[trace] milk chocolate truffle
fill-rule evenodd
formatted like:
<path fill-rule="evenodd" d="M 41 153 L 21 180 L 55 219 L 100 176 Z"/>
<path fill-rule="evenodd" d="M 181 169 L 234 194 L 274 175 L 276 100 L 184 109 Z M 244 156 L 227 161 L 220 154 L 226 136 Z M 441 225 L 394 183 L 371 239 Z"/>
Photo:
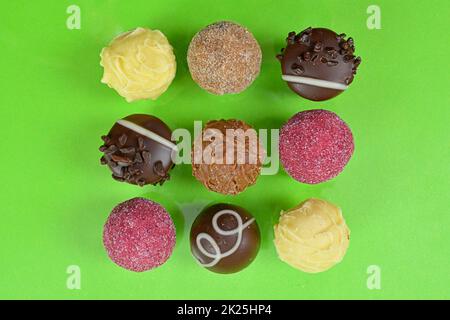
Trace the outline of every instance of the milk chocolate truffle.
<path fill-rule="evenodd" d="M 247 267 L 256 257 L 260 247 L 260 233 L 259 228 L 253 216 L 244 209 L 237 206 L 226 204 L 217 204 L 206 209 L 198 216 L 192 226 L 190 236 L 191 250 L 193 255 L 202 266 L 213 272 L 225 274 L 235 273 L 240 271 Z"/>
<path fill-rule="evenodd" d="M 158 30 L 153 30 L 141 28 L 121 34 L 110 43 L 109 46 L 103 49 L 101 55 L 101 64 L 104 68 L 104 74 L 102 82 L 114 89 L 129 102 L 144 99 L 150 99 L 155 100 L 168 89 L 174 78 L 176 73 L 176 60 L 173 49 L 168 40 L 163 33 Z"/>
<path fill-rule="evenodd" d="M 109 167 L 115 180 L 141 186 L 150 184 L 154 185 L 158 184 L 162 184 L 170 178 L 169 171 L 173 168 L 172 153 L 176 151 L 176 146 L 171 140 L 171 131 L 167 125 L 159 119 L 153 116 L 141 114 L 136 114 L 117 121 L 107 135 L 102 137 L 104 144 L 100 147 L 100 151 L 104 153 L 100 163 Z"/>
<path fill-rule="evenodd" d="M 255 130 L 243 121 L 237 120 L 221 120 L 217 121 L 210 121 L 204 129 L 201 135 L 197 137 L 194 143 L 192 155 L 192 168 L 194 177 L 204 185 L 208 190 L 227 195 L 235 195 L 242 192 L 248 187 L 256 183 L 256 181 L 260 174 L 264 152 L 258 140 L 257 134 Z"/>
<path fill-rule="evenodd" d="M 235 23 L 226 21 L 222 21 L 213 24 L 205 28 L 195 35 L 190 44 L 187 58 L 190 72 L 194 81 L 201 87 L 212 94 L 219 95 L 240 93 L 250 86 L 259 74 L 261 65 L 262 55 L 260 47 L 252 34 L 245 28 Z"/>
<path fill-rule="evenodd" d="M 332 204 L 323 200 L 311 199 L 302 203 L 298 206 L 286 212 L 281 212 L 281 216 L 279 222 L 275 227 L 275 238 L 274 242 L 280 259 L 291 266 L 307 273 L 317 273 L 325 271 L 331 268 L 341 261 L 345 255 L 349 244 L 350 232 L 339 208 Z"/>
<path fill-rule="evenodd" d="M 103 238 L 104 245 L 110 259 L 119 266 L 128 270 L 136 272 L 142 272 L 150 270 L 160 266 L 166 262 L 170 257 L 176 244 L 176 235 L 175 226 L 168 212 L 161 205 L 146 199 L 140 198 L 136 198 L 125 202 L 115 207 L 108 219 L 104 227 Z"/>
<path fill-rule="evenodd" d="M 329 29 L 321 28 L 309 28 L 298 34 L 294 32 L 289 33 L 287 40 L 287 47 L 276 57 L 281 61 L 282 71 L 282 78 L 287 82 L 289 87 L 299 95 L 307 99 L 315 101 L 321 101 L 330 99 L 345 91 L 352 82 L 356 73 L 357 69 L 361 62 L 361 58 L 354 55 L 355 50 L 353 38 L 345 39 L 345 34 L 337 34 Z"/>
<path fill-rule="evenodd" d="M 346 123 L 333 112 L 325 110 L 310 110 L 301 112 L 293 116 L 280 130 L 280 159 L 287 173 L 299 182 L 310 184 L 316 184 L 327 181 L 335 177 L 342 172 L 354 153 L 354 142 L 352 132 Z"/>

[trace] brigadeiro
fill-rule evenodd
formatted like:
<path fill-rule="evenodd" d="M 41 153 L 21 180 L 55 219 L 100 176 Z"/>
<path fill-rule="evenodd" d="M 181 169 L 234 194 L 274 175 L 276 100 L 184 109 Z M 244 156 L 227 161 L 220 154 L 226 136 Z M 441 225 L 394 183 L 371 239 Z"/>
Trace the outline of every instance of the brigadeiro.
<path fill-rule="evenodd" d="M 162 206 L 149 200 L 141 198 L 136 198 L 118 205 L 113 210 L 104 227 L 103 238 L 104 245 L 108 254 L 112 261 L 121 267 L 134 272 L 142 272 L 150 270 L 160 266 L 168 260 L 172 253 L 176 243 L 176 232 L 174 224 L 170 216 Z"/>
<path fill-rule="evenodd" d="M 326 110 L 311 110 L 298 113 L 294 116 L 284 125 L 280 131 L 280 159 L 285 169 L 290 176 L 301 182 L 311 184 L 317 184 L 331 179 L 337 176 L 344 168 L 352 156 L 354 149 L 354 144 L 352 132 L 345 122 L 334 113 Z"/>
<path fill-rule="evenodd" d="M 172 133 L 169 127 L 161 120 L 153 116 L 141 114 L 136 114 L 117 121 L 107 135 L 102 137 L 104 144 L 100 147 L 100 151 L 105 153 L 101 159 L 101 164 L 106 165 L 111 169 L 113 178 L 118 181 L 142 186 L 150 184 L 153 185 L 162 184 L 170 178 L 169 171 L 173 168 L 172 153 L 176 151 L 176 146 L 171 140 Z"/>
<path fill-rule="evenodd" d="M 280 60 L 282 68 L 282 78 L 287 82 L 289 87 L 299 95 L 307 99 L 315 101 L 321 101 L 330 99 L 345 91 L 352 82 L 356 73 L 357 69 L 361 62 L 361 58 L 354 55 L 355 51 L 354 40 L 351 38 L 346 39 L 346 34 L 337 34 L 333 31 L 323 28 L 309 28 L 297 34 L 294 32 L 289 33 L 287 40 L 287 45 L 277 57 Z"/>
<path fill-rule="evenodd" d="M 235 23 L 227 21 L 221 21 L 208 26 L 195 35 L 190 44 L 187 57 L 189 69 L 193 79 L 200 87 L 213 94 L 219 95 L 240 93 L 250 86 L 259 74 L 261 65 L 262 55 L 260 47 L 252 34 L 245 28 Z"/>
<path fill-rule="evenodd" d="M 213 272 L 227 274 L 239 272 L 251 264 L 256 257 L 260 247 L 260 233 L 259 228 L 254 217 L 244 209 L 235 205 L 223 204 L 217 204 L 207 208 L 197 217 L 192 226 L 190 236 L 191 250 L 193 255 L 202 266 Z"/>
<path fill-rule="evenodd" d="M 239 120 L 221 120 L 217 121 L 211 121 L 206 125 L 201 134 L 195 139 L 192 154 L 192 168 L 194 177 L 204 185 L 208 190 L 227 195 L 235 195 L 241 193 L 250 186 L 256 183 L 261 171 L 262 163 L 265 153 L 260 144 L 258 138 L 256 131 L 251 126 L 244 122 Z"/>

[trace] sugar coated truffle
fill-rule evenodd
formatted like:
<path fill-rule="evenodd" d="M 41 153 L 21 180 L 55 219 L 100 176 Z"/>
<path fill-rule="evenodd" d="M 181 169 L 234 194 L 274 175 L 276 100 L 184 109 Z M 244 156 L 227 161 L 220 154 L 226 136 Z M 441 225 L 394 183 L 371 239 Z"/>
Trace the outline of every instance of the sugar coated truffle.
<path fill-rule="evenodd" d="M 227 195 L 235 195 L 240 193 L 250 186 L 256 183 L 261 171 L 263 157 L 265 153 L 260 144 L 258 138 L 256 131 L 251 126 L 244 122 L 239 120 L 221 120 L 217 121 L 210 121 L 203 130 L 202 134 L 195 139 L 192 154 L 192 168 L 194 177 L 204 185 L 208 190 Z"/>
<path fill-rule="evenodd" d="M 349 85 L 353 82 L 357 69 L 361 62 L 361 58 L 355 56 L 355 51 L 354 40 L 351 38 L 346 39 L 346 34 L 337 34 L 333 31 L 325 28 L 309 28 L 297 34 L 294 32 L 289 33 L 287 40 L 287 45 L 277 57 L 280 60 L 282 68 L 282 77 L 293 91 L 304 98 L 315 101 L 321 101 L 330 99 L 338 95 L 347 89 Z"/>
<path fill-rule="evenodd" d="M 109 256 L 112 261 L 121 267 L 134 272 L 142 272 L 150 270 L 160 266 L 166 262 L 172 254 L 176 241 L 176 234 L 174 224 L 170 216 L 162 206 L 149 200 L 140 198 L 136 198 L 118 205 L 113 210 L 104 227 L 103 238 L 104 245 Z"/>
<path fill-rule="evenodd" d="M 239 272 L 251 264 L 256 257 L 260 247 L 260 230 L 254 217 L 246 210 L 238 206 L 226 204 L 217 204 L 203 210 L 193 223 L 190 235 L 191 250 L 193 255 L 201 266 L 213 272 L 227 274 Z"/>
<path fill-rule="evenodd" d="M 275 238 L 274 242 L 280 259 L 291 266 L 302 271 L 309 273 L 317 273 L 325 271 L 331 268 L 341 261 L 345 255 L 349 244 L 350 232 L 339 208 L 332 204 L 323 200 L 311 199 L 302 203 L 298 206 L 285 212 L 281 212 L 281 216 L 279 222 L 275 227 Z"/>
<path fill-rule="evenodd" d="M 101 64 L 104 68 L 104 74 L 102 82 L 114 89 L 129 102 L 137 100 L 148 99 L 155 100 L 168 89 L 174 78 L 176 73 L 176 60 L 173 49 L 165 35 L 158 30 L 153 30 L 142 28 L 139 28 L 122 34 L 117 37 L 105 48 L 101 51 Z"/>
<path fill-rule="evenodd" d="M 103 144 L 99 149 L 103 154 L 100 161 L 102 165 L 108 166 L 112 172 L 112 176 L 115 180 L 141 186 L 150 184 L 153 185 L 165 183 L 170 177 L 169 172 L 174 166 L 172 159 L 177 146 L 171 140 L 172 133 L 170 129 L 163 121 L 156 117 L 142 114 L 134 114 L 117 121 L 107 135 L 102 136 Z"/>
<path fill-rule="evenodd" d="M 311 110 L 298 113 L 289 120 L 280 130 L 280 159 L 287 173 L 292 177 L 298 181 L 309 184 L 317 184 L 331 179 L 335 177 L 343 170 L 350 159 L 354 151 L 354 144 L 352 132 L 345 122 L 334 113 L 326 110 Z"/>
<path fill-rule="evenodd" d="M 245 28 L 235 23 L 226 21 L 222 21 L 210 25 L 195 35 L 190 44 L 188 51 L 188 63 L 190 72 L 194 81 L 202 88 L 213 94 L 219 95 L 240 93 L 250 86 L 259 74 L 261 65 L 262 55 L 260 47 L 252 34 Z"/>

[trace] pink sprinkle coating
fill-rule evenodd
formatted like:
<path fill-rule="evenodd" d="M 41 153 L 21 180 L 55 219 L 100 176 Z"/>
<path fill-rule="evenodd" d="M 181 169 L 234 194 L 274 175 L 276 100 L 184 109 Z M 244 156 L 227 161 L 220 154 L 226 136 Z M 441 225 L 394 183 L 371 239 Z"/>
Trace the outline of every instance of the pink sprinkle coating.
<path fill-rule="evenodd" d="M 354 149 L 354 142 L 352 132 L 345 122 L 334 113 L 326 110 L 311 110 L 298 113 L 289 120 L 283 127 L 280 132 L 280 158 L 283 165 L 288 174 L 295 179 L 301 182 L 311 184 L 317 184 L 331 179 L 337 176 L 344 168 L 352 156 Z"/>
<path fill-rule="evenodd" d="M 176 233 L 174 224 L 170 216 L 162 206 L 149 200 L 141 198 L 136 198 L 118 205 L 113 210 L 104 227 L 103 238 L 104 245 L 109 256 L 113 262 L 126 269 L 137 272 L 143 272 L 160 266 L 166 262 L 172 254 L 176 241 Z"/>

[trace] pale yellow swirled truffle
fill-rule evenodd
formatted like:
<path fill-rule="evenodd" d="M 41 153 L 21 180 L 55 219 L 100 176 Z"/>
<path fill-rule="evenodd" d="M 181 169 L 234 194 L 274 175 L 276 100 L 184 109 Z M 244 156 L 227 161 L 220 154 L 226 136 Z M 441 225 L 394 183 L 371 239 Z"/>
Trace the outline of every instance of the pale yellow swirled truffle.
<path fill-rule="evenodd" d="M 163 33 L 158 30 L 153 30 L 141 28 L 121 34 L 112 41 L 109 46 L 103 49 L 101 53 L 101 64 L 104 68 L 104 74 L 102 82 L 114 89 L 129 102 L 144 99 L 150 99 L 155 100 L 168 89 L 174 78 L 176 73 L 176 60 L 173 49 L 168 40 Z"/>
<path fill-rule="evenodd" d="M 325 271 L 342 261 L 349 245 L 350 231 L 347 226 L 343 217 L 340 209 L 332 204 L 323 200 L 311 199 L 302 203 L 298 206 L 286 212 L 281 212 L 279 224 L 275 226 L 275 238 L 274 242 L 280 259 L 291 266 L 308 273 L 317 273 Z"/>

